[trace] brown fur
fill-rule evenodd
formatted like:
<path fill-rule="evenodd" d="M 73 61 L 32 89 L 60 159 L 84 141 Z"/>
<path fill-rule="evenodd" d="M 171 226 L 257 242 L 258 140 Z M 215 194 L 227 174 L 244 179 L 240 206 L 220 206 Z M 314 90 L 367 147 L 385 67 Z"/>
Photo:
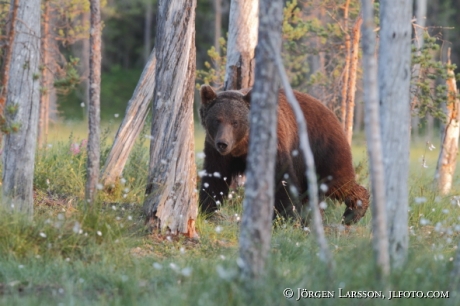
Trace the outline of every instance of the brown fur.
<path fill-rule="evenodd" d="M 243 174 L 246 168 L 246 158 L 248 147 L 250 89 L 238 91 L 227 91 L 216 94 L 210 86 L 203 86 L 201 90 L 202 105 L 200 111 L 201 121 L 206 131 L 204 170 L 208 173 L 202 178 L 200 193 L 200 209 L 205 212 L 211 212 L 217 209 L 216 201 L 221 202 L 228 194 L 228 187 L 235 176 Z M 313 97 L 303 93 L 295 92 L 307 122 L 309 136 L 319 182 L 327 185 L 328 190 L 320 195 L 345 202 L 347 207 L 344 214 L 344 224 L 350 224 L 359 221 L 366 211 L 369 203 L 369 194 L 367 190 L 356 183 L 350 148 L 340 124 L 334 113 Z M 284 91 L 280 89 L 279 96 L 278 127 L 278 141 L 276 171 L 275 211 L 284 215 L 294 215 L 294 207 L 303 207 L 298 203 L 307 201 L 307 181 L 305 175 L 306 166 L 299 148 L 299 140 L 296 121 L 293 112 L 288 104 Z"/>

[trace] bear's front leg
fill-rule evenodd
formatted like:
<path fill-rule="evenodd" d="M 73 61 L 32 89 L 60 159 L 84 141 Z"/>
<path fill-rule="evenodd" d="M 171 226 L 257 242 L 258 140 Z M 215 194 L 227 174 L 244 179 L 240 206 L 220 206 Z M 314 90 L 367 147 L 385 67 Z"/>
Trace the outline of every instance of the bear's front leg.
<path fill-rule="evenodd" d="M 218 206 L 217 205 L 222 203 L 224 198 L 228 195 L 229 187 L 232 178 L 230 157 L 224 156 L 220 154 L 206 143 L 204 152 L 205 154 L 204 165 L 204 169 L 200 171 L 201 181 L 199 196 L 199 205 L 201 213 L 209 214 L 217 210 Z"/>

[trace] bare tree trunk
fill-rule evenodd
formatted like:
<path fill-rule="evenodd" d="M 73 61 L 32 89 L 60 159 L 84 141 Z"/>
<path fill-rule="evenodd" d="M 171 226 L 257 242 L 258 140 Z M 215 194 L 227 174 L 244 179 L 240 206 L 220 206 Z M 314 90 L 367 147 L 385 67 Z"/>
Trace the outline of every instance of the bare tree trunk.
<path fill-rule="evenodd" d="M 424 42 L 424 37 L 423 37 L 425 29 L 426 17 L 427 4 L 427 0 L 416 0 L 416 13 L 415 36 L 415 43 L 416 47 L 420 50 L 423 46 Z M 411 124 L 412 126 L 411 132 L 413 140 L 417 140 L 419 133 L 419 127 L 420 119 L 418 115 L 418 111 L 414 107 L 417 103 L 417 86 L 412 83 L 410 92 L 411 92 L 412 109 L 416 114 L 412 118 Z M 414 64 L 412 76 L 418 80 L 420 77 L 420 64 Z M 416 51 L 420 55 L 420 51 Z"/>
<path fill-rule="evenodd" d="M 194 139 L 193 106 L 195 71 L 195 16 L 196 0 L 160 0 L 158 8 L 158 20 L 156 36 L 156 53 L 157 63 L 156 67 L 152 125 L 151 136 L 149 174 L 146 191 L 147 195 L 144 205 L 144 211 L 150 226 L 160 230 L 167 230 L 174 234 L 182 233 L 190 237 L 196 237 L 195 222 L 197 216 L 196 169 L 194 154 Z"/>
<path fill-rule="evenodd" d="M 151 39 L 152 17 L 153 5 L 151 0 L 146 0 L 145 5 L 145 16 L 144 37 L 144 60 L 146 64 L 146 66 L 150 58 L 151 48 Z"/>
<path fill-rule="evenodd" d="M 247 161 L 245 195 L 243 203 L 242 223 L 240 229 L 240 255 L 241 261 L 240 266 L 243 277 L 248 279 L 257 278 L 263 275 L 266 259 L 269 253 L 272 227 L 272 219 L 274 210 L 275 170 L 275 162 L 277 150 L 277 131 L 278 89 L 279 85 L 273 55 L 279 53 L 281 49 L 281 31 L 283 0 L 261 0 L 259 5 L 260 15 L 260 21 L 258 35 L 259 39 L 257 47 L 255 81 L 251 96 L 250 123 L 250 140 Z"/>
<path fill-rule="evenodd" d="M 460 99 L 459 101 L 454 71 L 449 69 L 448 71 L 449 79 L 446 80 L 448 91 L 448 100 L 446 106 L 446 112 L 447 122 L 445 125 L 444 132 L 442 136 L 442 143 L 438 160 L 435 177 L 438 181 L 438 188 L 441 194 L 445 195 L 450 192 L 456 167 L 458 150 L 458 140 L 460 135 L 459 114 Z M 450 47 L 448 50 L 448 65 L 450 65 Z"/>
<path fill-rule="evenodd" d="M 232 0 L 231 4 L 227 50 L 227 61 L 225 78 L 224 83 L 224 90 L 238 89 L 251 87 L 254 82 L 254 52 L 257 41 L 258 9 L 258 0 Z"/>
<path fill-rule="evenodd" d="M 307 129 L 307 123 L 301 108 L 295 97 L 283 65 L 281 56 L 279 53 L 274 55 L 275 57 L 276 63 L 282 82 L 282 84 L 285 89 L 287 100 L 294 112 L 300 136 L 300 146 L 306 162 L 306 175 L 308 182 L 309 205 L 312 210 L 313 220 L 313 231 L 317 239 L 320 250 L 320 259 L 327 264 L 328 268 L 329 279 L 333 281 L 334 277 L 335 263 L 329 249 L 326 238 L 322 221 L 322 216 L 319 208 L 317 176 L 316 176 L 314 159 L 309 140 Z M 305 209 L 301 211 L 307 211 Z"/>
<path fill-rule="evenodd" d="M 401 267 L 407 257 L 408 241 L 408 180 L 410 133 L 410 88 L 411 33 L 412 1 L 408 0 L 400 1 L 385 1 L 380 3 L 380 19 L 381 25 L 379 51 L 379 88 L 381 111 L 381 125 L 385 175 L 385 193 L 387 197 L 387 208 L 390 256 L 394 267 Z"/>
<path fill-rule="evenodd" d="M 40 0 L 22 0 L 17 8 L 17 17 L 20 22 L 15 23 L 11 30 L 16 32 L 12 46 L 11 64 L 8 70 L 9 75 L 5 113 L 6 125 L 9 131 L 5 138 L 5 145 L 3 155 L 3 199 L 0 205 L 5 205 L 7 209 L 15 210 L 33 217 L 33 180 L 35 153 L 37 137 L 37 130 L 40 93 L 39 71 L 40 55 Z"/>
<path fill-rule="evenodd" d="M 51 31 L 50 26 L 51 10 L 49 1 L 45 1 L 44 5 L 45 8 L 42 19 L 42 31 L 43 29 L 41 40 L 42 66 L 41 90 L 38 133 L 38 146 L 42 147 L 47 140 L 49 119 L 49 112 L 51 92 L 54 88 L 53 83 L 53 78 L 51 65 L 53 65 L 51 58 Z"/>
<path fill-rule="evenodd" d="M 348 142 L 351 146 L 353 131 L 354 114 L 355 100 L 356 84 L 357 74 L 357 69 L 359 57 L 360 28 L 362 23 L 362 19 L 360 15 L 357 19 L 353 28 L 353 33 L 352 50 L 350 60 L 349 75 L 349 81 L 347 93 L 347 106 L 346 117 L 345 130 Z"/>
<path fill-rule="evenodd" d="M 362 30 L 363 68 L 363 82 L 365 106 L 366 111 L 365 120 L 365 125 L 370 171 L 372 190 L 372 210 L 373 222 L 372 220 L 374 258 L 376 263 L 377 278 L 386 283 L 390 272 L 390 267 L 389 248 L 387 230 L 387 219 L 385 207 L 385 183 L 380 124 L 379 111 L 379 102 L 377 62 L 375 55 L 376 45 L 376 39 L 374 31 L 374 23 L 373 0 L 361 0 L 362 6 L 363 21 Z"/>
<path fill-rule="evenodd" d="M 101 36 L 102 28 L 100 10 L 100 0 L 90 0 L 91 21 L 90 34 L 90 52 L 89 73 L 90 95 L 88 115 L 89 126 L 87 171 L 86 194 L 86 200 L 92 205 L 95 201 L 97 192 L 100 166 L 100 94 L 101 72 Z"/>
<path fill-rule="evenodd" d="M 220 45 L 219 41 L 222 35 L 221 33 L 222 23 L 222 0 L 214 0 L 215 14 L 214 36 L 214 46 L 217 53 L 218 54 L 220 54 Z"/>
<path fill-rule="evenodd" d="M 153 90 L 155 87 L 155 70 L 156 64 L 155 49 L 153 49 L 134 92 L 132 97 L 128 103 L 125 115 L 115 137 L 114 142 L 107 158 L 102 175 L 102 182 L 106 185 L 112 185 L 121 175 L 135 141 L 143 127 L 153 95 Z"/>
<path fill-rule="evenodd" d="M 347 0 L 345 4 L 344 11 L 344 26 L 343 28 L 345 32 L 345 47 L 346 53 L 344 69 L 343 73 L 343 77 L 341 99 L 341 121 L 344 132 L 346 130 L 347 103 L 349 78 L 349 71 L 351 56 L 351 38 L 349 32 L 348 24 L 349 14 L 349 8 L 350 0 Z"/>

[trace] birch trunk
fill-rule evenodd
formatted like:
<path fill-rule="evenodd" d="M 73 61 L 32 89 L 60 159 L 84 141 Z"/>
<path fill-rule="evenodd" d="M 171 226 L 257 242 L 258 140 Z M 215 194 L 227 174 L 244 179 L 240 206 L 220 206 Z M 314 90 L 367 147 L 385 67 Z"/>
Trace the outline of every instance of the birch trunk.
<path fill-rule="evenodd" d="M 6 126 L 10 129 L 10 133 L 6 134 L 3 156 L 3 199 L 1 203 L 8 209 L 19 211 L 32 217 L 33 213 L 33 180 L 35 151 L 36 147 L 40 88 L 39 74 L 40 52 L 40 0 L 21 0 L 17 9 L 17 17 L 20 22 L 15 23 L 11 30 L 16 32 L 12 46 L 11 64 L 8 71 L 9 76 L 5 114 Z"/>
<path fill-rule="evenodd" d="M 90 7 L 91 14 L 90 19 L 90 49 L 89 72 L 89 94 L 90 96 L 88 112 L 89 131 L 87 152 L 88 155 L 87 164 L 86 200 L 92 205 L 95 201 L 97 192 L 100 166 L 100 94 L 101 72 L 101 34 L 102 28 L 100 10 L 100 0 L 90 0 Z"/>
<path fill-rule="evenodd" d="M 275 173 L 275 163 L 277 148 L 277 129 L 278 89 L 279 85 L 273 55 L 279 53 L 281 49 L 281 31 L 283 0 L 261 0 L 259 8 L 260 12 L 260 21 L 258 33 L 259 40 L 257 45 L 255 81 L 251 96 L 250 119 L 250 140 L 247 161 L 245 195 L 243 202 L 243 208 L 242 223 L 240 229 L 240 266 L 243 277 L 247 279 L 259 278 L 263 275 L 267 257 L 269 253 L 272 228 L 272 220 L 274 207 Z"/>
<path fill-rule="evenodd" d="M 363 17 L 362 32 L 363 68 L 363 80 L 365 111 L 365 126 L 372 190 L 372 235 L 374 255 L 377 271 L 377 278 L 386 282 L 390 272 L 390 267 L 389 248 L 387 230 L 387 219 L 385 207 L 385 182 L 382 149 L 382 145 L 379 112 L 379 102 L 377 60 L 375 56 L 376 44 L 373 4 L 373 0 L 361 0 Z"/>
<path fill-rule="evenodd" d="M 224 83 L 224 90 L 238 89 L 251 87 L 254 82 L 254 52 L 257 41 L 258 11 L 258 0 L 232 0 L 230 9 L 229 24 L 229 30 L 227 48 L 227 61 L 225 78 Z"/>
<path fill-rule="evenodd" d="M 151 227 L 161 230 L 166 230 L 173 234 L 181 233 L 191 237 L 196 237 L 195 222 L 198 213 L 196 187 L 196 169 L 194 153 L 194 137 L 193 106 L 195 71 L 195 16 L 196 0 L 159 0 L 156 39 L 156 55 L 157 61 L 155 77 L 155 85 L 151 137 L 149 173 L 146 191 L 147 195 L 144 205 L 144 212 Z"/>
<path fill-rule="evenodd" d="M 349 77 L 349 81 L 347 93 L 347 106 L 346 117 L 345 130 L 347 139 L 350 146 L 352 141 L 354 116 L 355 98 L 356 87 L 357 71 L 359 56 L 359 43 L 361 34 L 360 29 L 362 22 L 361 15 L 357 19 L 353 28 L 353 34 L 352 49 L 350 58 Z"/>
<path fill-rule="evenodd" d="M 442 144 L 440 150 L 435 177 L 438 179 L 438 188 L 441 194 L 445 195 L 449 193 L 452 187 L 453 178 L 456 168 L 458 149 L 458 140 L 460 135 L 459 114 L 460 99 L 459 101 L 454 71 L 449 69 L 448 72 L 449 79 L 446 80 L 448 91 L 448 99 L 446 107 L 446 112 L 447 122 L 445 125 L 442 137 Z M 450 66 L 450 48 L 448 51 L 448 63 Z"/>
<path fill-rule="evenodd" d="M 136 139 L 140 133 L 144 125 L 148 112 L 149 107 L 153 96 L 153 90 L 155 87 L 155 70 L 156 64 L 155 49 L 153 49 L 134 92 L 132 97 L 128 103 L 125 115 L 116 135 L 111 149 L 105 164 L 102 176 L 102 182 L 109 186 L 115 183 L 118 178 L 120 178 Z"/>
<path fill-rule="evenodd" d="M 387 197 L 387 206 L 389 247 L 392 264 L 396 267 L 401 267 L 407 257 L 408 241 L 408 176 L 410 136 L 410 91 L 411 31 L 412 1 L 408 0 L 398 1 L 397 0 L 380 2 L 380 19 L 381 25 L 379 51 L 379 90 L 381 110 L 381 126 L 383 150 L 385 173 L 385 193 Z"/>

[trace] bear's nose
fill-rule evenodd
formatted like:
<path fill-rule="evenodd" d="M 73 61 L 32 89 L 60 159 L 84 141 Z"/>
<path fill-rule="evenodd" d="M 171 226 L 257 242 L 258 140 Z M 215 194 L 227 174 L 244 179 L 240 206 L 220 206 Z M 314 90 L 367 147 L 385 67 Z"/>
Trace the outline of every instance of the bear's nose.
<path fill-rule="evenodd" d="M 221 151 L 225 151 L 228 146 L 228 144 L 224 142 L 217 142 L 217 146 L 220 152 Z"/>

